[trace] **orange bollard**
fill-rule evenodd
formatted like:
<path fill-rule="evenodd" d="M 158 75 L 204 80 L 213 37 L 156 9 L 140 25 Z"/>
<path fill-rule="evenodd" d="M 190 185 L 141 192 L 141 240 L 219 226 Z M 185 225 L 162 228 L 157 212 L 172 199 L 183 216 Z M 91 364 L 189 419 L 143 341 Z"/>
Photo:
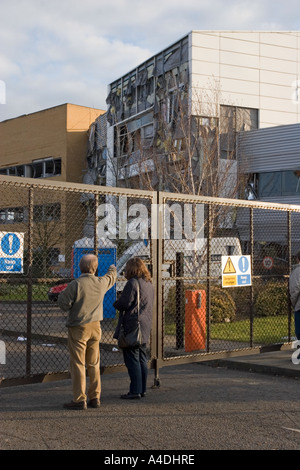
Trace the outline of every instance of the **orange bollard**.
<path fill-rule="evenodd" d="M 185 296 L 186 300 L 185 309 L 185 351 L 187 352 L 201 349 L 205 349 L 206 345 L 206 294 L 205 290 L 187 290 Z"/>

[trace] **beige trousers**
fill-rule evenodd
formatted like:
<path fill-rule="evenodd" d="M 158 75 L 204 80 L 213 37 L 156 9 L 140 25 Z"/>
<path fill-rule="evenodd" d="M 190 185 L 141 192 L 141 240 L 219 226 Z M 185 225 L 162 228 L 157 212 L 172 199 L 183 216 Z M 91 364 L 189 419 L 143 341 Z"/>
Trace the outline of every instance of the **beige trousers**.
<path fill-rule="evenodd" d="M 70 356 L 70 371 L 72 380 L 73 398 L 73 402 L 86 401 L 88 395 L 89 400 L 96 398 L 100 399 L 101 390 L 100 367 L 100 347 L 99 343 L 101 339 L 101 331 L 100 322 L 93 322 L 87 324 L 71 327 L 68 328 L 68 345 Z M 88 371 L 89 382 L 88 392 L 86 396 L 86 370 Z"/>

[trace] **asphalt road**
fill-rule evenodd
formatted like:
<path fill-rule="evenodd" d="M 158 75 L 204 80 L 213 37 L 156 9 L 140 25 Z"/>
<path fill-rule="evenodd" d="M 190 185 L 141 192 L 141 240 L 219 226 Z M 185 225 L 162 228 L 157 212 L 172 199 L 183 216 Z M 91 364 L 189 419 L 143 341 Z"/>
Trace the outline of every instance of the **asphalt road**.
<path fill-rule="evenodd" d="M 102 378 L 101 408 L 78 411 L 63 410 L 62 404 L 71 399 L 71 384 L 69 380 L 12 387 L 0 389 L 0 450 L 97 450 L 98 463 L 111 464 L 114 458 L 137 457 L 138 461 L 126 461 L 131 467 L 153 463 L 147 459 L 156 451 L 171 458 L 176 454 L 186 454 L 192 459 L 201 459 L 200 450 L 300 450 L 300 435 L 299 378 L 274 375 L 207 365 L 202 363 L 163 367 L 160 371 L 160 388 L 152 389 L 154 371 L 149 371 L 149 389 L 146 397 L 140 400 L 120 400 L 120 394 L 128 391 L 128 373 L 105 374 Z"/>

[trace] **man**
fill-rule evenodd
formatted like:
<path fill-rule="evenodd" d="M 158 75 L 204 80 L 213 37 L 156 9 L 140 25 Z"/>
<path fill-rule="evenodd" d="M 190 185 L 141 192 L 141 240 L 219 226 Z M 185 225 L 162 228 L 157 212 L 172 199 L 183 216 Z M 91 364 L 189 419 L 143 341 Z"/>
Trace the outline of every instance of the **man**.
<path fill-rule="evenodd" d="M 300 340 L 300 250 L 296 256 L 298 264 L 292 272 L 290 276 L 289 283 L 289 287 L 291 303 L 294 309 L 295 331 L 295 333 L 297 340 Z"/>
<path fill-rule="evenodd" d="M 72 380 L 73 400 L 69 403 L 64 404 L 64 408 L 71 409 L 86 409 L 87 405 L 94 408 L 100 408 L 101 381 L 100 376 L 100 348 L 99 344 L 101 337 L 101 328 L 100 321 L 103 320 L 103 301 L 105 293 L 116 283 L 117 273 L 115 266 L 111 265 L 104 277 L 95 277 L 98 266 L 98 259 L 95 255 L 89 254 L 83 256 L 80 261 L 80 266 L 81 274 L 79 278 L 72 281 L 67 287 L 58 297 L 58 304 L 62 310 L 68 312 L 68 316 L 66 324 L 68 331 L 68 345 L 70 356 L 70 371 Z M 88 394 L 86 395 L 86 367 L 88 372 L 89 380 Z M 89 399 L 87 404 L 87 395 Z"/>

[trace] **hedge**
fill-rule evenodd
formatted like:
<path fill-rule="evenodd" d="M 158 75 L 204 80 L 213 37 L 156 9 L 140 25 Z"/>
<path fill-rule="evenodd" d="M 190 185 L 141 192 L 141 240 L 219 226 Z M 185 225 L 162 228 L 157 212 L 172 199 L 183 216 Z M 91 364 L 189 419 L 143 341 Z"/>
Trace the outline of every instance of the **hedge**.
<path fill-rule="evenodd" d="M 258 293 L 255 304 L 255 314 L 258 316 L 270 316 L 283 315 L 287 314 L 288 310 L 288 288 L 286 283 L 270 282 Z"/>
<path fill-rule="evenodd" d="M 217 286 L 211 286 L 211 323 L 217 323 L 233 321 L 236 315 L 236 305 L 231 295 L 228 290 L 222 288 Z M 175 317 L 176 311 L 176 290 L 175 286 L 170 287 L 165 305 L 166 313 L 170 315 Z M 207 291 L 207 287 L 205 285 L 191 284 L 185 284 L 183 287 L 184 291 L 187 290 L 203 290 Z"/>

